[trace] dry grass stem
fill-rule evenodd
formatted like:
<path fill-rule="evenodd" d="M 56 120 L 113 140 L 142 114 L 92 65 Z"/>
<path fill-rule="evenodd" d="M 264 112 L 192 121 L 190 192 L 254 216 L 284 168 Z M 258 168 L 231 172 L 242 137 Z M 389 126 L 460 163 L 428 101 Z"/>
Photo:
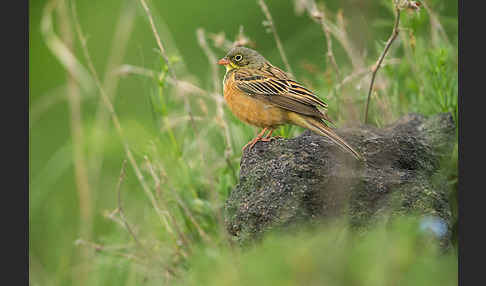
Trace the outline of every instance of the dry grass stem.
<path fill-rule="evenodd" d="M 155 38 L 161 54 L 165 61 L 171 77 L 175 80 L 175 84 L 177 85 L 177 78 L 174 70 L 170 64 L 169 59 L 166 53 L 166 51 L 163 45 L 154 23 L 152 15 L 145 1 L 146 0 L 140 0 L 140 4 L 141 3 L 146 13 L 152 29 Z M 191 119 L 191 125 L 195 134 L 197 134 L 197 130 L 193 119 L 193 115 L 191 107 L 188 98 L 184 96 L 183 98 L 186 111 Z"/>
<path fill-rule="evenodd" d="M 341 77 L 340 73 L 332 48 L 332 41 L 331 34 L 329 26 L 325 20 L 326 16 L 324 11 L 319 11 L 315 2 L 315 0 L 310 0 L 311 6 L 308 10 L 311 17 L 318 21 L 325 36 L 327 45 L 327 54 L 326 52 L 327 63 L 332 65 L 336 73 L 336 77 L 339 81 Z"/>
<path fill-rule="evenodd" d="M 338 90 L 342 88 L 345 85 L 354 80 L 371 72 L 371 68 L 366 68 L 355 71 L 351 74 L 350 74 L 343 78 L 341 82 L 340 83 L 336 85 L 336 90 Z"/>
<path fill-rule="evenodd" d="M 128 1 L 122 9 L 117 22 L 114 35 L 112 39 L 111 48 L 107 62 L 105 72 L 103 79 L 103 88 L 112 102 L 117 94 L 118 83 L 120 78 L 113 73 L 113 69 L 122 64 L 126 51 L 127 46 L 134 27 L 136 11 L 134 1 Z M 91 170 L 90 176 L 95 187 L 98 183 L 104 158 L 103 153 L 109 121 L 109 115 L 104 105 L 102 97 L 99 100 L 93 132 L 93 137 L 96 142 L 92 146 L 90 171 Z"/>
<path fill-rule="evenodd" d="M 411 41 L 415 40 L 410 38 L 414 37 L 412 31 L 408 31 L 410 32 L 408 34 L 403 32 L 399 33 L 400 39 L 403 44 L 404 52 L 405 56 L 410 64 L 410 66 L 413 72 L 413 76 L 419 81 L 423 80 L 422 79 L 422 73 L 418 66 L 417 62 L 414 59 L 413 53 L 411 45 Z M 382 65 L 382 66 L 386 66 L 385 65 L 386 60 Z"/>
<path fill-rule="evenodd" d="M 213 89 L 216 94 L 221 94 L 221 89 L 222 85 L 218 75 L 217 57 L 215 55 L 207 43 L 204 29 L 202 28 L 198 28 L 196 32 L 199 45 L 203 50 L 205 54 L 208 59 L 211 70 L 212 79 L 213 83 Z"/>
<path fill-rule="evenodd" d="M 244 26 L 242 25 L 240 25 L 239 30 L 239 32 L 235 39 L 236 40 L 232 43 L 232 47 L 241 46 L 249 46 L 254 48 L 256 47 L 255 43 L 248 38 L 244 33 Z"/>
<path fill-rule="evenodd" d="M 364 57 L 358 52 L 355 46 L 349 38 L 342 13 L 338 12 L 336 15 L 336 23 L 331 22 L 328 17 L 323 17 L 319 20 L 326 26 L 326 28 L 338 41 L 341 45 L 345 51 L 347 55 L 350 60 L 354 70 L 362 69 L 365 65 Z"/>
<path fill-rule="evenodd" d="M 178 203 L 182 208 L 187 217 L 189 218 L 192 223 L 196 228 L 199 234 L 203 239 L 206 243 L 211 243 L 212 241 L 205 231 L 202 228 L 192 214 L 192 213 L 187 207 L 175 190 L 172 190 L 173 193 Z"/>
<path fill-rule="evenodd" d="M 169 76 L 166 79 L 168 83 L 176 87 L 182 91 L 187 93 L 191 95 L 195 95 L 203 97 L 208 99 L 215 100 L 216 96 L 194 84 L 187 81 L 181 80 L 175 80 Z M 142 67 L 126 64 L 122 65 L 113 71 L 116 74 L 121 76 L 134 75 L 138 75 L 155 79 L 159 79 L 160 74 L 153 70 Z"/>
<path fill-rule="evenodd" d="M 188 253 L 187 251 L 191 252 L 191 245 L 188 238 L 187 237 L 174 216 L 169 210 L 167 213 L 169 217 L 176 232 L 180 242 L 182 243 L 185 248 L 185 249 L 180 247 L 177 243 L 175 245 L 176 249 L 181 253 L 183 257 L 187 258 L 189 254 Z M 168 208 L 167 202 L 159 197 L 158 197 L 165 207 Z M 161 194 L 161 185 L 157 185 L 157 193 Z"/>
<path fill-rule="evenodd" d="M 103 252 L 124 258 L 125 259 L 133 261 L 138 263 L 139 264 L 149 266 L 150 264 L 144 260 L 132 254 L 128 254 L 117 250 L 116 248 L 107 247 L 103 245 L 82 239 L 79 239 L 75 241 L 75 245 L 78 245 L 85 246 L 89 247 L 97 252 Z"/>
<path fill-rule="evenodd" d="M 264 1 L 265 0 L 258 0 L 258 2 L 266 18 L 266 21 L 264 21 L 264 25 L 269 28 L 272 32 L 274 37 L 279 51 L 283 61 L 286 67 L 287 72 L 293 75 L 293 72 L 290 66 L 279 37 L 276 30 L 272 17 L 267 6 Z"/>
<path fill-rule="evenodd" d="M 147 156 L 144 156 L 145 161 L 149 171 L 155 184 L 155 188 L 157 192 L 160 192 L 160 187 L 161 181 L 159 177 L 155 174 L 155 169 L 154 171 L 153 165 L 150 161 Z M 159 215 L 163 216 L 162 217 L 162 219 L 167 230 L 169 234 L 174 235 L 174 231 L 170 225 L 167 219 L 168 213 L 169 215 L 169 210 L 167 204 L 166 205 L 164 200 L 164 205 L 165 211 Z M 156 193 L 156 197 L 157 199 L 157 195 Z M 160 202 L 160 197 L 159 200 Z"/>
<path fill-rule="evenodd" d="M 363 68 L 359 70 L 357 70 L 343 78 L 341 82 L 336 85 L 336 90 L 340 89 L 345 85 L 355 80 L 372 72 L 374 65 L 366 68 Z M 392 59 L 388 60 L 384 60 L 381 65 L 383 67 L 389 65 L 398 64 L 400 60 L 398 59 Z"/>
<path fill-rule="evenodd" d="M 117 215 L 119 211 L 118 208 L 111 211 L 111 212 L 107 210 L 103 212 L 103 216 L 108 219 L 116 223 L 122 228 L 126 230 L 126 227 L 121 219 Z"/>
<path fill-rule="evenodd" d="M 179 239 L 179 240 L 187 250 L 190 250 L 190 245 L 189 240 L 186 236 L 182 230 L 173 214 L 169 209 L 169 205 L 165 199 L 161 197 L 161 178 L 165 176 L 165 172 L 162 166 L 160 164 L 160 176 L 158 177 L 155 173 L 155 169 L 150 161 L 146 155 L 145 160 L 149 169 L 149 172 L 154 180 L 156 192 L 155 193 L 157 201 L 161 203 L 163 207 L 167 210 L 165 213 L 168 217 L 172 223 L 172 227 L 170 227 L 168 221 L 166 221 L 167 225 L 166 226 L 170 234 Z M 183 248 L 175 241 L 174 248 L 185 258 L 189 257 L 187 251 Z"/>
<path fill-rule="evenodd" d="M 142 5 L 147 15 L 149 21 L 155 38 L 161 54 L 168 68 L 169 72 L 174 79 L 176 78 L 175 71 L 173 70 L 168 57 L 166 53 L 166 51 L 163 45 L 159 35 L 155 26 L 152 15 L 145 1 L 146 0 L 139 0 Z"/>
<path fill-rule="evenodd" d="M 45 40 L 46 45 L 53 54 L 63 66 L 67 70 L 71 73 L 73 77 L 87 93 L 93 89 L 92 80 L 88 72 L 71 51 L 59 37 L 55 32 L 54 29 L 52 17 L 52 12 L 56 7 L 60 0 L 52 0 L 45 6 L 41 22 L 41 32 Z"/>
<path fill-rule="evenodd" d="M 136 243 L 145 253 L 148 257 L 148 253 L 137 237 L 135 233 L 130 226 L 125 216 L 122 204 L 121 193 L 121 187 L 124 179 L 126 175 L 126 160 L 124 160 L 122 164 L 122 168 L 121 169 L 118 183 L 116 188 L 117 196 L 118 207 L 117 209 L 121 220 L 127 231 L 134 240 Z"/>
<path fill-rule="evenodd" d="M 223 50 L 226 51 L 230 50 L 233 46 L 233 42 L 227 39 L 224 32 L 220 32 L 218 33 L 209 33 L 208 36 L 213 42 L 213 44 L 215 47 Z"/>
<path fill-rule="evenodd" d="M 226 39 L 224 31 L 216 34 L 214 33 L 209 33 L 208 36 L 213 42 L 213 45 L 217 48 L 227 51 L 234 47 L 239 46 L 244 46 L 255 47 L 255 43 L 248 38 L 244 33 L 244 26 L 240 26 L 238 34 L 233 42 L 227 39 Z"/>
<path fill-rule="evenodd" d="M 88 64 L 88 66 L 92 74 L 95 81 L 96 85 L 99 90 L 105 106 L 109 112 L 116 131 L 121 141 L 128 159 L 131 165 L 142 188 L 152 204 L 158 214 L 160 214 L 160 210 L 157 205 L 154 196 L 152 192 L 146 183 L 144 178 L 127 142 L 126 142 L 120 122 L 112 104 L 103 87 L 100 81 L 91 59 L 87 46 L 85 38 L 80 25 L 77 19 L 76 11 L 74 5 L 72 6 L 73 12 L 73 18 L 77 32 L 77 34 L 80 40 L 83 52 Z"/>
<path fill-rule="evenodd" d="M 422 3 L 430 18 L 431 30 L 431 36 L 433 43 L 437 45 L 438 44 L 438 40 L 437 32 L 438 34 L 439 32 L 443 39 L 447 44 L 447 45 L 451 45 L 451 44 L 447 35 L 444 29 L 439 20 L 439 18 L 435 12 L 431 9 L 425 0 L 422 0 L 421 4 Z"/>
<path fill-rule="evenodd" d="M 398 35 L 399 31 L 399 27 L 398 29 L 400 18 L 400 9 L 397 2 L 395 0 L 395 21 L 392 33 L 389 38 L 387 42 L 383 51 L 375 64 L 372 68 L 372 75 L 366 103 L 365 112 L 364 123 L 366 124 L 368 120 L 368 116 L 369 104 L 371 96 L 373 89 L 373 87 L 377 73 L 387 53 L 393 42 Z"/>
<path fill-rule="evenodd" d="M 140 75 L 145 77 L 154 78 L 154 79 L 159 77 L 159 75 L 156 71 L 143 67 L 136 66 L 127 64 L 124 64 L 113 70 L 113 74 L 121 76 L 136 75 Z"/>
<path fill-rule="evenodd" d="M 73 151 L 73 158 L 75 178 L 76 189 L 79 201 L 79 215 L 81 220 L 79 228 L 80 236 L 86 239 L 91 239 L 92 233 L 92 196 L 89 179 L 85 153 L 83 149 L 84 145 L 84 136 L 82 122 L 81 100 L 79 86 L 76 80 L 76 70 L 80 68 L 70 65 L 66 65 L 67 79 L 67 96 L 70 112 L 70 123 Z M 59 21 L 62 45 L 74 59 L 74 40 L 71 21 L 69 20 L 68 5 L 65 0 L 57 1 L 57 14 Z M 79 274 L 91 271 L 91 265 L 82 263 L 80 267 L 79 271 L 72 271 L 78 285 L 86 285 L 86 278 Z M 89 254 L 86 249 L 79 249 L 81 259 L 85 261 L 89 259 Z M 58 58 L 64 58 L 63 54 L 57 54 Z M 58 48 L 52 52 L 61 52 Z"/>
<path fill-rule="evenodd" d="M 73 144 L 75 179 L 79 198 L 80 216 L 82 218 L 81 229 L 81 235 L 87 239 L 91 238 L 92 210 L 91 202 L 92 198 L 88 175 L 87 166 L 83 149 L 84 143 L 84 138 L 82 122 L 81 100 L 79 87 L 75 80 L 71 70 L 67 70 L 68 78 L 68 99 L 70 110 L 71 133 Z M 58 15 L 61 23 L 60 27 L 63 40 L 66 46 L 69 50 L 73 50 L 74 42 L 71 22 L 69 21 L 68 10 L 66 1 L 60 1 L 58 8 Z"/>
<path fill-rule="evenodd" d="M 198 42 L 201 47 L 205 53 L 208 59 L 212 72 L 213 85 L 214 91 L 214 99 L 217 105 L 217 113 L 216 122 L 223 127 L 224 135 L 226 143 L 225 153 L 225 157 L 229 158 L 233 152 L 231 141 L 231 136 L 228 124 L 227 123 L 224 118 L 223 97 L 219 94 L 221 94 L 221 87 L 222 85 L 221 80 L 218 75 L 217 58 L 209 47 L 206 38 L 204 30 L 200 27 L 197 31 Z"/>
<path fill-rule="evenodd" d="M 126 160 L 123 160 L 122 167 L 120 173 L 119 180 L 116 188 L 117 196 L 118 207 L 114 212 L 109 215 L 109 219 L 110 218 L 122 225 L 129 234 L 134 240 L 137 245 L 144 253 L 147 258 L 154 257 L 143 245 L 137 237 L 135 233 L 128 222 L 125 215 L 122 203 L 121 194 L 121 186 L 126 175 Z M 167 265 L 167 263 L 162 262 L 167 271 L 171 277 L 175 277 L 175 271 L 171 267 Z M 169 233 L 173 233 L 171 228 L 167 224 L 167 229 Z M 113 216 L 118 213 L 120 219 L 118 220 Z M 145 157 L 150 167 L 152 167 L 149 161 L 147 157 Z M 160 183 L 160 180 L 156 180 L 157 187 Z M 155 257 L 156 260 L 160 261 L 161 258 Z M 152 174 L 154 174 L 152 168 L 150 169 Z M 153 179 L 156 179 L 155 175 Z"/>
<path fill-rule="evenodd" d="M 160 132 L 165 132 L 177 126 L 185 123 L 191 120 L 189 116 L 187 115 L 183 115 L 185 116 L 172 117 L 168 120 L 167 124 L 160 129 L 162 131 Z M 197 117 L 192 118 L 196 121 L 203 121 L 207 118 L 195 116 Z"/>

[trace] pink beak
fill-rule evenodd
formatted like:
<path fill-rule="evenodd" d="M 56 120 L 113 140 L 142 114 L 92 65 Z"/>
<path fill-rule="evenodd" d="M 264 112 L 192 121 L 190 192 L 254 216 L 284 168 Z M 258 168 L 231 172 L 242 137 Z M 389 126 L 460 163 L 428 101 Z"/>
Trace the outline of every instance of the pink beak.
<path fill-rule="evenodd" d="M 217 63 L 219 65 L 226 65 L 230 64 L 230 61 L 228 59 L 224 58 L 220 59 Z"/>

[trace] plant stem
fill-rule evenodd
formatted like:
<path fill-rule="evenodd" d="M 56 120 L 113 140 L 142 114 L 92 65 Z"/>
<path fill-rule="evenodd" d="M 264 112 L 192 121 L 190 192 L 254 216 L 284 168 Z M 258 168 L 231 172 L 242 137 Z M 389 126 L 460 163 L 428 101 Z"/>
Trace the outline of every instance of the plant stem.
<path fill-rule="evenodd" d="M 368 116 L 369 104 L 373 87 L 375 81 L 376 75 L 389 49 L 395 39 L 398 35 L 399 31 L 398 29 L 400 17 L 400 10 L 397 4 L 395 2 L 395 22 L 392 33 L 389 38 L 387 42 L 383 51 L 375 64 L 372 68 L 372 76 L 370 85 L 368 93 L 366 107 L 365 112 L 364 123 L 366 124 L 368 120 Z"/>
<path fill-rule="evenodd" d="M 259 0 L 258 2 L 262 9 L 263 13 L 264 13 L 266 18 L 267 18 L 268 24 L 272 32 L 274 37 L 279 51 L 283 61 L 286 67 L 287 72 L 288 72 L 293 75 L 293 73 L 286 56 L 282 45 L 279 37 L 275 28 L 275 26 L 271 15 L 267 6 L 264 1 L 265 0 Z"/>

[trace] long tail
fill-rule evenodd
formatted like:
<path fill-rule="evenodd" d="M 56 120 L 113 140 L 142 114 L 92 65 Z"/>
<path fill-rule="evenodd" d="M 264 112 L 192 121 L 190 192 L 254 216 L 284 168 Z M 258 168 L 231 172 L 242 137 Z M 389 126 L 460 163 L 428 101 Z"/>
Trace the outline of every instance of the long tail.
<path fill-rule="evenodd" d="M 322 136 L 324 136 L 330 139 L 340 147 L 344 150 L 350 152 L 357 160 L 364 161 L 364 157 L 356 151 L 333 131 L 332 129 L 325 125 L 323 121 L 291 112 L 289 114 L 289 118 L 292 123 L 302 127 L 310 130 Z"/>

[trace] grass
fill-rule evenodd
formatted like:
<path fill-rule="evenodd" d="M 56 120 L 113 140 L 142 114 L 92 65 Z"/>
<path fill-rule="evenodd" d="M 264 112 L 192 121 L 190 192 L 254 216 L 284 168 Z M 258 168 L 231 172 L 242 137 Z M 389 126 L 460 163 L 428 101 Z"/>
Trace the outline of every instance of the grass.
<path fill-rule="evenodd" d="M 268 235 L 262 243 L 248 250 L 201 247 L 191 262 L 191 272 L 178 285 L 395 285 L 457 285 L 457 259 L 453 253 L 441 254 L 432 237 L 420 231 L 416 220 L 408 218 L 395 221 L 387 226 L 378 226 L 364 233 L 352 233 L 342 222 L 329 225 L 323 231 L 305 230 L 290 234 L 275 233 Z"/>
<path fill-rule="evenodd" d="M 63 118 L 75 126 L 78 136 L 70 137 L 30 178 L 30 280 L 32 285 L 238 285 L 259 284 L 294 285 L 298 284 L 319 285 L 454 285 L 457 280 L 457 256 L 453 248 L 444 253 L 436 247 L 434 236 L 420 230 L 420 221 L 409 216 L 386 224 L 378 224 L 363 234 L 348 228 L 346 222 L 326 224 L 316 229 L 301 229 L 292 234 L 272 233 L 259 244 L 244 249 L 234 244 L 224 229 L 222 213 L 225 199 L 238 181 L 241 147 L 255 135 L 255 129 L 241 122 L 230 113 L 221 100 L 219 73 L 208 73 L 209 88 L 197 82 L 189 69 L 185 73 L 185 59 L 169 51 L 153 65 L 136 66 L 123 61 L 124 40 L 111 48 L 115 62 L 102 78 L 97 75 L 95 58 L 91 59 L 91 42 L 75 41 L 75 69 L 71 70 L 59 44 L 67 40 L 67 36 L 54 29 L 62 22 L 72 29 L 73 37 L 84 39 L 82 21 L 76 22 L 71 9 L 60 8 L 51 0 L 45 16 L 55 21 L 43 39 L 66 67 L 65 72 L 71 74 L 79 85 L 80 99 L 71 103 L 71 112 Z M 371 99 L 369 123 L 382 127 L 410 111 L 431 115 L 441 112 L 451 112 L 457 121 L 457 31 L 441 33 L 441 23 L 457 23 L 457 18 L 442 16 L 438 1 L 427 1 L 427 8 L 417 13 L 402 12 L 399 36 L 390 49 L 377 76 Z M 325 12 L 325 22 L 320 17 L 314 24 L 324 46 L 315 46 L 326 63 L 325 70 L 315 63 L 305 64 L 303 68 L 292 67 L 296 77 L 326 97 L 330 117 L 337 119 L 337 126 L 361 124 L 371 73 L 366 70 L 376 62 L 394 25 L 391 1 L 383 1 L 383 14 L 372 27 L 383 25 L 385 38 L 371 42 L 368 56 L 354 51 L 360 50 L 347 33 L 346 19 L 340 12 L 327 9 L 318 2 L 304 14 L 312 23 L 314 8 Z M 148 120 L 132 118 L 122 109 L 124 97 L 116 99 L 117 91 L 130 81 L 136 85 L 142 106 L 129 106 L 128 111 L 144 107 Z M 86 215 L 86 205 L 64 189 L 78 189 L 69 174 L 87 166 L 90 212 Z M 226 51 L 204 30 L 199 30 L 200 55 L 211 65 L 215 56 L 223 55 Z M 451 191 L 451 209 L 456 215 L 457 143 L 455 152 L 445 160 L 441 171 L 447 173 Z M 145 21 L 153 47 L 167 44 L 161 33 L 159 42 L 155 40 L 161 23 Z M 302 132 L 300 127 L 283 126 L 274 134 L 292 138 Z M 269 38 L 281 29 L 283 20 L 269 8 L 275 27 Z M 128 13 L 134 6 L 122 6 L 121 19 L 133 19 L 135 13 Z M 119 28 L 124 38 L 136 37 L 129 29 Z M 329 40 L 333 40 L 332 56 L 326 56 Z M 282 36 L 282 57 L 288 51 Z M 238 39 L 255 37 L 239 32 Z M 147 8 L 154 15 L 156 10 L 149 1 Z M 141 5 L 137 11 L 145 19 L 145 10 Z M 339 76 L 334 76 L 337 70 L 332 61 L 339 65 Z M 33 164 L 41 156 L 33 153 Z M 224 42 L 231 44 L 232 40 L 224 36 Z M 78 161 L 81 153 L 87 162 Z M 86 224 L 83 217 L 93 221 Z"/>

